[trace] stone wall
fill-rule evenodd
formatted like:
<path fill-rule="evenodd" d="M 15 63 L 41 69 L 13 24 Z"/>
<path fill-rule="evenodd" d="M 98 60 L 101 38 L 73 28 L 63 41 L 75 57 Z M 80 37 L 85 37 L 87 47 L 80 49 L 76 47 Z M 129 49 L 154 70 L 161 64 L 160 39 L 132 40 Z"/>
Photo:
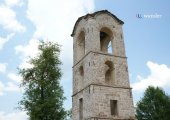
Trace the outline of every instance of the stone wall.
<path fill-rule="evenodd" d="M 125 88 L 104 86 L 95 84 L 92 84 L 90 85 L 80 92 L 73 97 L 73 107 L 74 105 L 73 113 L 75 118 L 73 119 L 75 120 L 79 118 L 79 99 L 82 98 L 84 102 L 83 115 L 86 116 L 84 119 L 93 118 L 99 118 L 108 120 L 113 119 L 130 119 L 134 118 L 134 111 L 133 102 L 132 98 L 131 89 Z M 117 100 L 118 102 L 118 115 L 115 116 L 111 115 L 110 108 L 110 100 Z"/>

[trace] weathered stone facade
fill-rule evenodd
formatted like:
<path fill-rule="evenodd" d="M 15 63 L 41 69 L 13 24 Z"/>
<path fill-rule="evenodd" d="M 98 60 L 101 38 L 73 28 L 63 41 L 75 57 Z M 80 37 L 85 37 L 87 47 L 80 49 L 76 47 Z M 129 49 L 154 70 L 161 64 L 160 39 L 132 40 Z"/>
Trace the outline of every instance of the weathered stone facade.
<path fill-rule="evenodd" d="M 133 104 L 133 100 L 131 90 L 129 83 L 128 68 L 127 62 L 127 58 L 125 54 L 125 50 L 123 34 L 122 28 L 123 22 L 115 16 L 109 12 L 105 10 L 99 11 L 92 14 L 88 14 L 79 18 L 76 23 L 74 27 L 72 35 L 73 37 L 73 51 L 74 55 L 73 76 L 73 89 L 72 104 L 73 120 L 134 120 L 135 116 Z"/>

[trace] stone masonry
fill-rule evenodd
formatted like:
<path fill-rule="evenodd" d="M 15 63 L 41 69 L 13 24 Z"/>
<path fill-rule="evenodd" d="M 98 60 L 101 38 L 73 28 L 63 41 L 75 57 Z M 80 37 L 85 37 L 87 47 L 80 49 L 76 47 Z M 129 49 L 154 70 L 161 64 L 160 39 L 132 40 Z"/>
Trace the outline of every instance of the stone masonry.
<path fill-rule="evenodd" d="M 133 103 L 132 93 L 129 82 L 127 59 L 125 54 L 125 50 L 123 34 L 122 25 L 125 23 L 117 18 L 117 17 L 106 10 L 102 10 L 97 12 L 80 17 L 75 24 L 72 34 L 73 40 L 73 56 L 74 60 L 73 71 L 73 85 L 72 106 L 73 120 L 135 120 L 135 115 Z"/>

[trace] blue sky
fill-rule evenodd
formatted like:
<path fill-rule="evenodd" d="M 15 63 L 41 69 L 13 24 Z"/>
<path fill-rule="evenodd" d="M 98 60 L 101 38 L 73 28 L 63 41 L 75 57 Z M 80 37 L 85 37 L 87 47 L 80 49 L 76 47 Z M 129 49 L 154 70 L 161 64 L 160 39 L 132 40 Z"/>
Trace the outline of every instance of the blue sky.
<path fill-rule="evenodd" d="M 126 54 L 128 58 L 129 78 L 133 89 L 134 103 L 136 103 L 142 96 L 144 91 L 148 85 L 159 86 L 165 90 L 167 94 L 170 94 L 170 58 L 169 54 L 170 50 L 170 42 L 169 38 L 170 32 L 170 27 L 169 20 L 170 22 L 169 6 L 170 2 L 167 0 L 162 1 L 160 0 L 107 0 L 61 0 L 63 1 L 55 0 L 0 0 L 0 120 L 7 120 L 11 119 L 16 120 L 26 120 L 27 116 L 22 112 L 16 109 L 17 103 L 21 98 L 23 90 L 18 87 L 22 79 L 18 74 L 17 68 L 27 68 L 31 67 L 26 61 L 28 60 L 28 56 L 34 57 L 37 52 L 38 39 L 42 39 L 57 42 L 62 45 L 61 59 L 63 63 L 62 69 L 64 73 L 61 82 L 62 86 L 64 87 L 65 95 L 67 98 L 64 105 L 68 110 L 71 106 L 72 82 L 72 39 L 70 36 L 75 22 L 77 18 L 90 12 L 91 13 L 98 10 L 106 9 L 125 22 L 123 26 L 125 44 L 126 48 Z M 156 14 L 160 16 L 157 18 L 149 18 L 145 16 L 157 15 Z M 136 14 L 140 14 L 142 18 L 137 18 Z"/>

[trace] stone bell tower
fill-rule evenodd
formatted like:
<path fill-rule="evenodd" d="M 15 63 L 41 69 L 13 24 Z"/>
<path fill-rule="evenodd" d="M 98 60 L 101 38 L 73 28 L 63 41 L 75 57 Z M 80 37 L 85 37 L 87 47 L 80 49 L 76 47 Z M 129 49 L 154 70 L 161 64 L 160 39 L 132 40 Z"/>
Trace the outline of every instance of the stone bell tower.
<path fill-rule="evenodd" d="M 119 20 L 117 17 L 106 10 L 102 10 L 97 12 L 80 17 L 76 22 L 71 36 L 73 37 L 73 51 L 74 55 L 73 74 L 73 87 L 72 104 L 73 120 L 135 120 L 135 113 L 134 111 L 132 94 L 129 82 L 127 59 L 125 53 L 125 49 L 124 42 L 123 33 L 122 29 L 123 21 Z"/>

